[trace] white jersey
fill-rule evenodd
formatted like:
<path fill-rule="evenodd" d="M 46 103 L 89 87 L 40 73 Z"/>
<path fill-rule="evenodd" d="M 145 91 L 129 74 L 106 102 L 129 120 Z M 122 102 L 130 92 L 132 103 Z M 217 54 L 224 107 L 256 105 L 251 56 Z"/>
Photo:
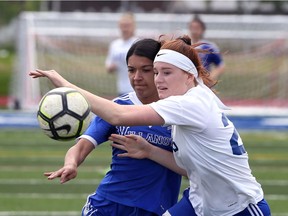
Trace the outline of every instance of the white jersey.
<path fill-rule="evenodd" d="M 107 66 L 111 64 L 116 64 L 117 66 L 116 72 L 117 80 L 117 86 L 118 94 L 122 94 L 130 92 L 134 91 L 133 90 L 129 81 L 128 75 L 128 71 L 126 61 L 126 55 L 132 44 L 136 41 L 137 37 L 133 37 L 127 40 L 124 40 L 121 38 L 115 40 L 110 44 L 108 53 L 105 64 Z"/>
<path fill-rule="evenodd" d="M 174 148 L 174 153 L 175 159 L 178 165 L 186 170 L 190 181 L 190 193 L 189 198 L 197 214 L 197 215 L 214 216 L 230 216 L 242 211 L 251 203 L 255 204 L 263 199 L 263 192 L 261 186 L 252 175 L 248 162 L 248 156 L 246 152 L 241 139 L 233 124 L 218 107 L 215 102 L 211 92 L 206 91 L 200 85 L 189 90 L 185 95 L 179 96 L 173 96 L 151 104 L 151 107 L 164 119 L 166 124 L 172 125 L 172 135 L 175 143 Z"/>

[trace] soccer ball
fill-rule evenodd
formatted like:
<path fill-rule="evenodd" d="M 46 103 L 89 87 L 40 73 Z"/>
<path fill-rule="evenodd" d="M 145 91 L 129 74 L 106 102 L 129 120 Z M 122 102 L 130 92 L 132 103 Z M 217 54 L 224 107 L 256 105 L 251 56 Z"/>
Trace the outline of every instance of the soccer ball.
<path fill-rule="evenodd" d="M 80 92 L 74 89 L 64 87 L 60 87 L 52 90 L 45 94 L 41 100 L 39 104 L 39 108 L 37 113 L 37 117 L 39 125 L 42 129 L 46 135 L 53 139 L 62 141 L 74 139 L 80 136 L 85 130 L 88 126 L 93 116 L 88 102 Z"/>

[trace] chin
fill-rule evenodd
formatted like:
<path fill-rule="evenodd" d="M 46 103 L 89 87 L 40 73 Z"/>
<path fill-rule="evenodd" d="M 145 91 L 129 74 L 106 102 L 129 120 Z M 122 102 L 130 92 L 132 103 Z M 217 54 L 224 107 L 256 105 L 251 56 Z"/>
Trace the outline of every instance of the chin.
<path fill-rule="evenodd" d="M 168 97 L 169 97 L 169 95 L 163 94 L 159 94 L 159 99 L 164 99 Z"/>

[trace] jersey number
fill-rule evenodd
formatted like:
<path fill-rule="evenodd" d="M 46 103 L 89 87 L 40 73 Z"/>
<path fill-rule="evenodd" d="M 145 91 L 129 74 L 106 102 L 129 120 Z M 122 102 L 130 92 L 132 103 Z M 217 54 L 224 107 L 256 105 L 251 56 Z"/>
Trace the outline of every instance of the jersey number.
<path fill-rule="evenodd" d="M 174 152 L 177 152 L 179 150 L 178 147 L 174 141 L 173 140 L 172 147 Z"/>
<path fill-rule="evenodd" d="M 236 129 L 234 127 L 234 131 L 230 140 L 230 144 L 232 149 L 233 154 L 236 155 L 241 155 L 245 153 L 246 153 L 246 151 L 243 144 L 241 145 L 240 146 L 238 142 L 239 136 L 239 135 Z M 222 113 L 222 120 L 224 127 L 228 126 L 229 125 L 227 117 Z"/>

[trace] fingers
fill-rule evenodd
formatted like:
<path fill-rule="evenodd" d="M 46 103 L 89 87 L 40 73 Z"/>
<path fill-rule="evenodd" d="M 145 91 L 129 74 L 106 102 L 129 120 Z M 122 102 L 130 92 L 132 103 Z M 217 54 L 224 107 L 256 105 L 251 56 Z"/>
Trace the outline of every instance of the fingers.
<path fill-rule="evenodd" d="M 120 144 L 112 143 L 111 146 L 121 150 L 127 151 L 125 146 Z"/>
<path fill-rule="evenodd" d="M 61 174 L 60 183 L 62 184 L 76 177 L 76 174 L 74 173 L 63 172 L 62 176 Z"/>
<path fill-rule="evenodd" d="M 127 153 L 123 153 L 121 154 L 117 154 L 117 156 L 121 158 L 122 156 L 122 158 L 126 157 L 130 157 L 131 156 Z"/>
<path fill-rule="evenodd" d="M 29 76 L 31 76 L 32 78 L 45 77 L 49 77 L 47 76 L 55 71 L 51 70 L 48 71 L 37 69 L 35 71 L 31 71 L 29 72 Z"/>
<path fill-rule="evenodd" d="M 109 138 L 110 141 L 120 144 L 123 144 L 121 145 L 125 144 L 126 140 L 126 137 L 124 136 L 118 135 L 116 134 L 112 134 Z"/>
<path fill-rule="evenodd" d="M 129 138 L 135 140 L 136 140 L 141 137 L 141 136 L 133 134 L 129 134 L 129 135 L 124 136 L 127 138 Z"/>
<path fill-rule="evenodd" d="M 29 71 L 29 76 L 31 76 L 33 78 L 44 77 L 44 75 L 42 75 L 42 74 L 35 71 L 31 71 L 30 73 Z"/>
<path fill-rule="evenodd" d="M 111 134 L 111 136 L 109 138 L 110 141 L 116 142 L 123 145 L 127 143 L 127 142 L 132 140 L 135 141 L 140 137 L 140 136 L 132 134 L 124 136 L 123 135 L 115 134 Z"/>
<path fill-rule="evenodd" d="M 54 172 L 46 172 L 45 171 L 44 176 L 49 176 Z"/>
<path fill-rule="evenodd" d="M 44 177 L 45 176 L 49 177 L 46 179 L 51 180 L 52 180 L 56 178 L 61 176 L 62 171 L 60 170 L 58 171 L 52 172 L 48 172 L 44 173 Z"/>

